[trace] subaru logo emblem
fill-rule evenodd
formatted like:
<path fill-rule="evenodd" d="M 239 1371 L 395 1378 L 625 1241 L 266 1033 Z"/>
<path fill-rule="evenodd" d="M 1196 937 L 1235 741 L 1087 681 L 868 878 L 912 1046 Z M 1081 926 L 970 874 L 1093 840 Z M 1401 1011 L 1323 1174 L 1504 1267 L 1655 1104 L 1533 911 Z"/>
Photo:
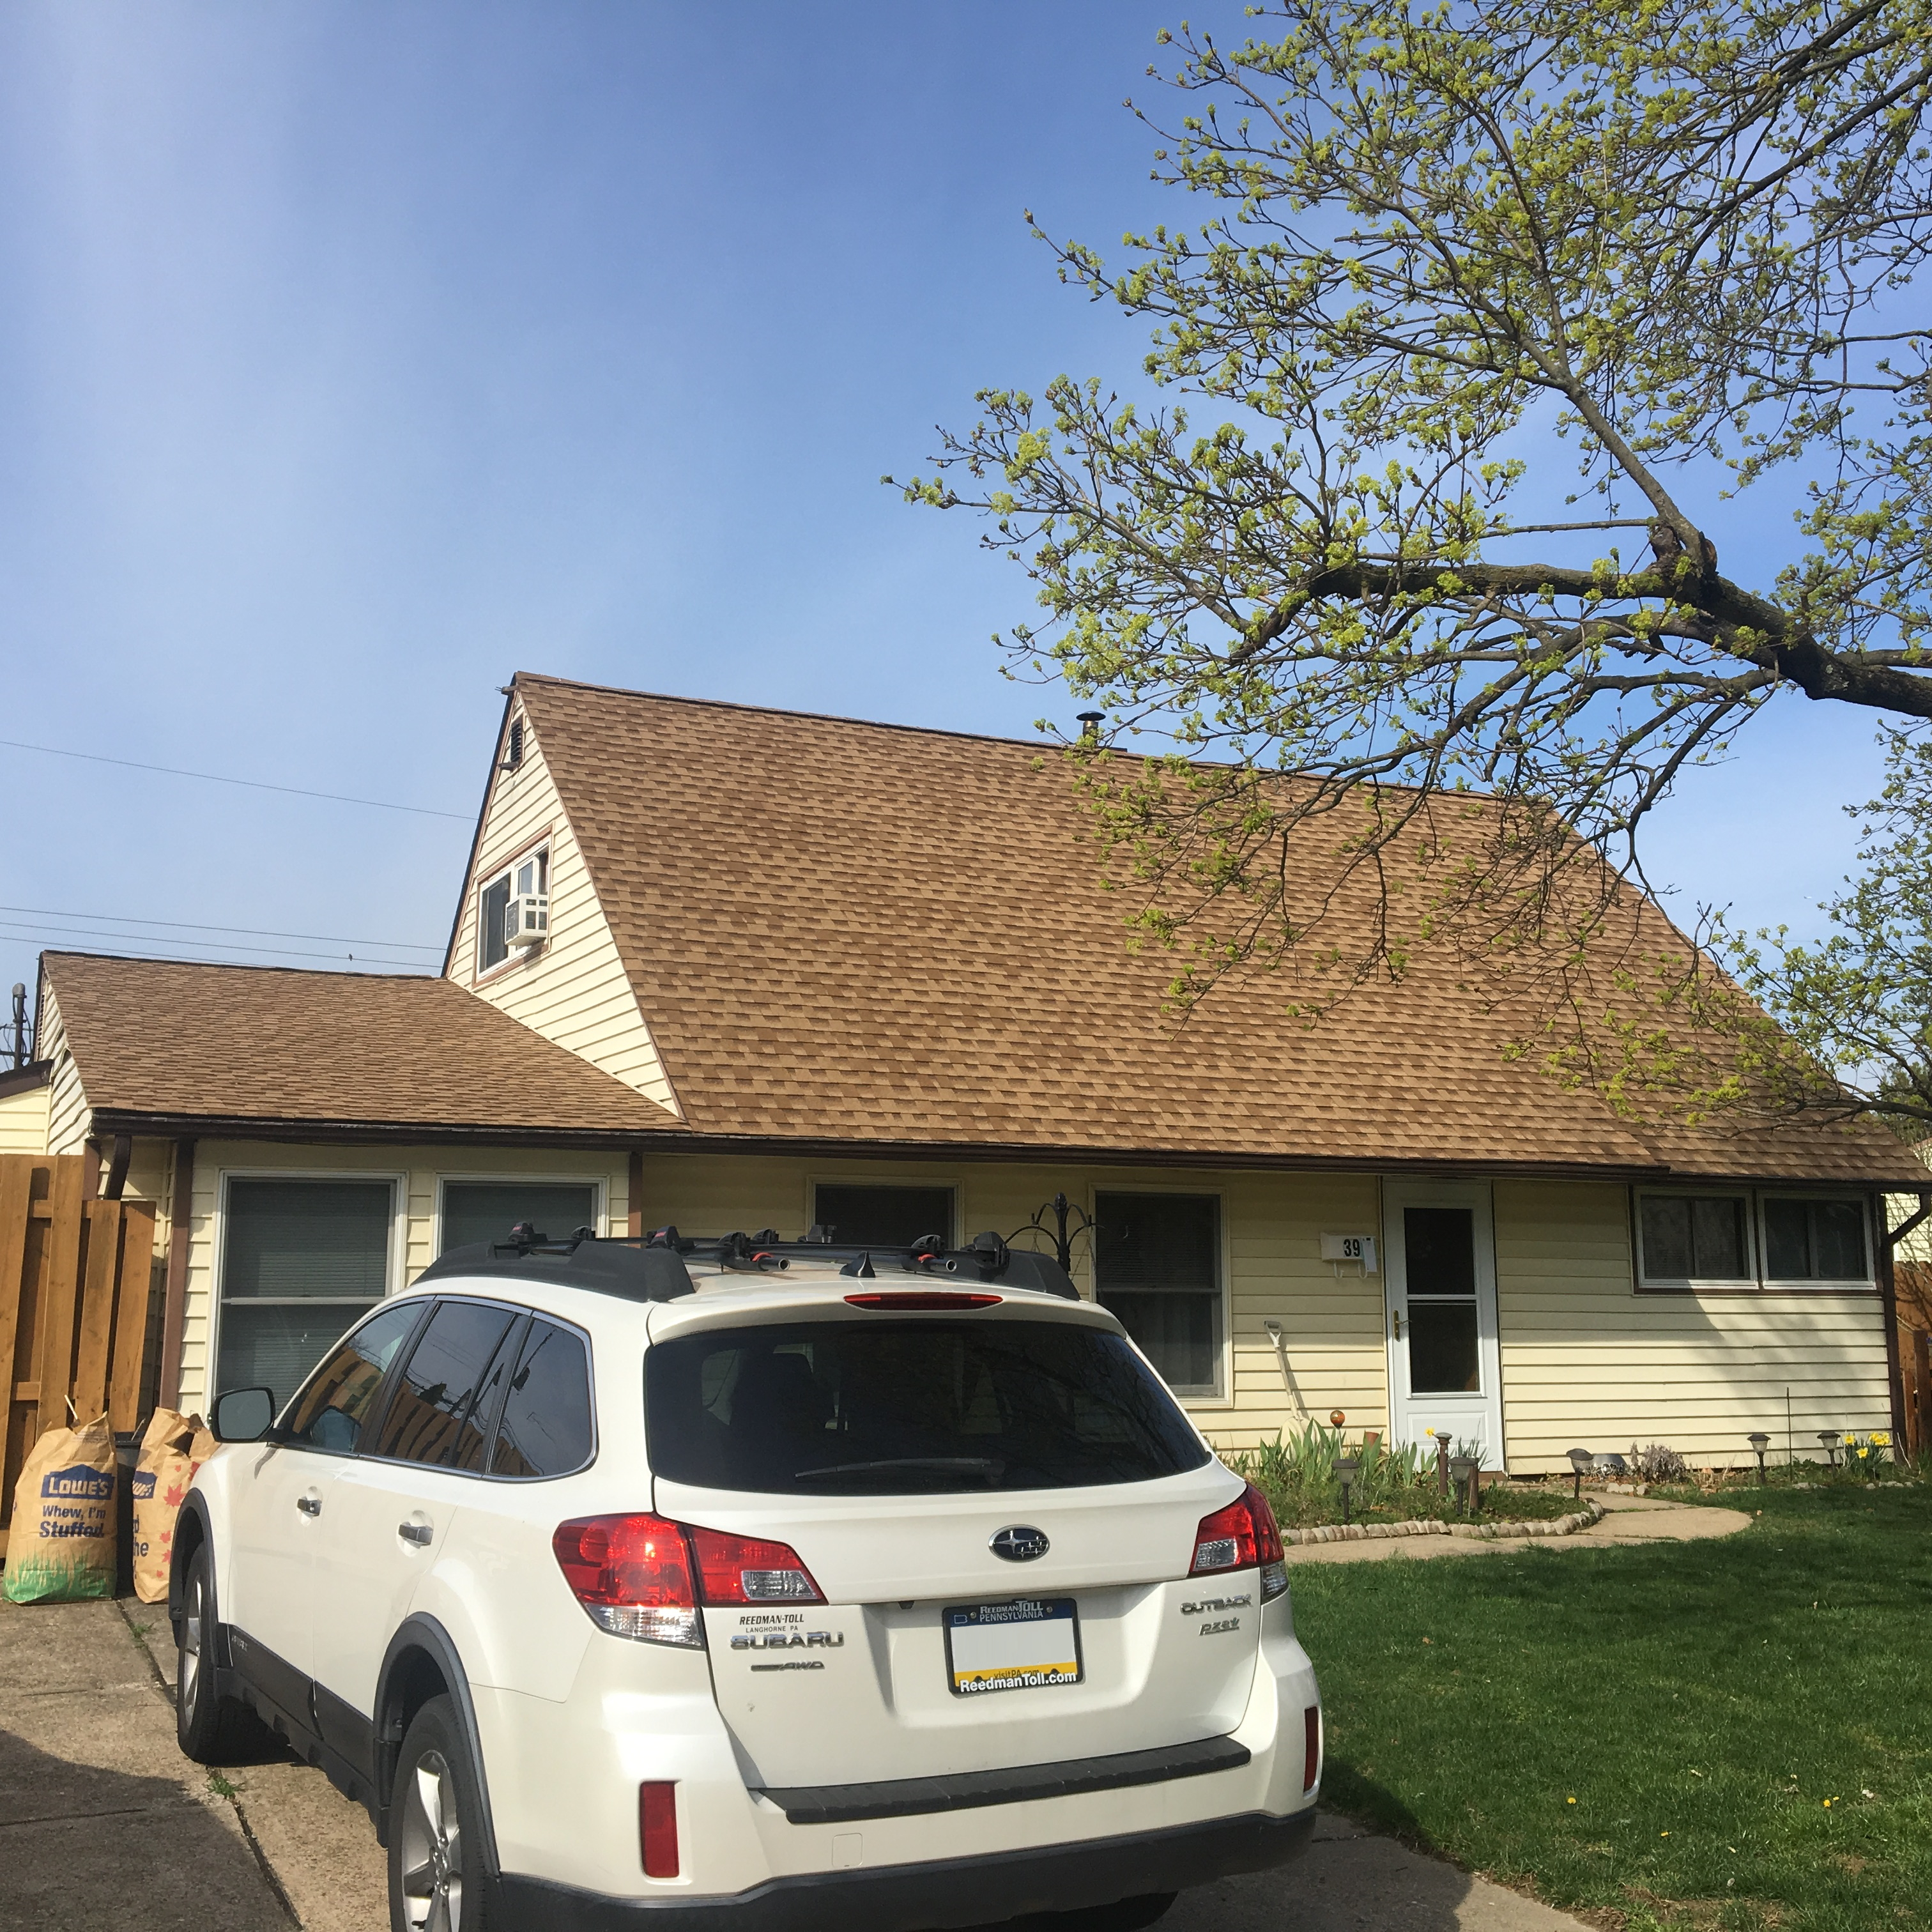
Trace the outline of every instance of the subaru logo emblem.
<path fill-rule="evenodd" d="M 988 1546 L 994 1555 L 1006 1561 L 1016 1562 L 1031 1562 L 1046 1554 L 1050 1546 L 1048 1539 L 1042 1532 L 1030 1526 L 1012 1526 L 1004 1528 L 991 1538 Z"/>

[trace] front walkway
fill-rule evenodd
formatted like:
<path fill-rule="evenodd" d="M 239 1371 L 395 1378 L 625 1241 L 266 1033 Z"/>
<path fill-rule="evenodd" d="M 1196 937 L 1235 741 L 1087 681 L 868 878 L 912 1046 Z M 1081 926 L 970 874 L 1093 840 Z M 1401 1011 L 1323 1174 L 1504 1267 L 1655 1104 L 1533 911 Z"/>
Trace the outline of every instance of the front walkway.
<path fill-rule="evenodd" d="M 1744 1510 L 1719 1506 L 1682 1504 L 1652 1497 L 1598 1491 L 1591 1494 L 1606 1515 L 1591 1527 L 1559 1537 L 1486 1538 L 1430 1535 L 1290 1546 L 1285 1554 L 1288 1563 L 1359 1562 L 1544 1551 L 1691 1541 L 1729 1535 L 1748 1527 L 1754 1518 Z"/>
<path fill-rule="evenodd" d="M 171 1705 L 174 1658 L 164 1609 L 133 1602 L 17 1607 L 0 1600 L 0 1924 L 11 1932 L 91 1932 L 124 1924 L 177 1932 L 387 1932 L 385 1862 L 365 1814 L 336 1792 L 320 1773 L 286 1756 L 211 1776 L 178 1754 Z M 1160 1932 L 1586 1932 L 1578 1921 L 1324 1814 L 1309 1855 L 1282 1872 L 1233 1879 L 1186 1894 L 1160 1923 Z"/>

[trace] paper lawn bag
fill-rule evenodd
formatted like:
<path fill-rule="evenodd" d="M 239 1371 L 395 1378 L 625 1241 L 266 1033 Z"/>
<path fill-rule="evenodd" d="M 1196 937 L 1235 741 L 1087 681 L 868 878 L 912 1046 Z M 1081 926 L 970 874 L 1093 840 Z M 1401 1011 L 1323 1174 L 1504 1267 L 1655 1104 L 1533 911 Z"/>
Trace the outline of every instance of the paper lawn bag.
<path fill-rule="evenodd" d="M 17 1483 L 7 1552 L 4 1594 L 14 1603 L 74 1600 L 114 1595 L 116 1564 L 116 1448 L 106 1414 L 75 1429 L 56 1428 L 44 1433 L 29 1450 Z"/>
<path fill-rule="evenodd" d="M 218 1445 L 198 1415 L 185 1415 L 168 1408 L 156 1408 L 143 1436 L 132 1479 L 134 1530 L 133 1577 L 136 1596 L 145 1603 L 160 1603 L 168 1596 L 172 1539 L 178 1513 L 195 1472 Z"/>

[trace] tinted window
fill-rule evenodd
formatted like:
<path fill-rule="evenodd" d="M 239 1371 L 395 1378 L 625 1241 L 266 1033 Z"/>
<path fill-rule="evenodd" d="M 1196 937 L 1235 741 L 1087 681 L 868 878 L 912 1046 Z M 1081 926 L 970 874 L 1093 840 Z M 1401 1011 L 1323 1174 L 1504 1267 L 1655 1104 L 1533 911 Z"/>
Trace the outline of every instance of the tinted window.
<path fill-rule="evenodd" d="M 502 1306 L 452 1301 L 441 1304 L 412 1351 L 384 1416 L 374 1453 L 381 1456 L 442 1466 L 474 1470 L 482 1467 L 489 1408 L 484 1399 L 490 1372 L 517 1313 Z"/>
<path fill-rule="evenodd" d="M 590 1460 L 592 1444 L 592 1418 L 588 1358 L 580 1337 L 540 1318 L 532 1322 L 509 1384 L 490 1459 L 490 1474 L 523 1478 L 555 1476 L 580 1468 Z"/>
<path fill-rule="evenodd" d="M 292 1406 L 285 1424 L 285 1432 L 290 1441 L 346 1454 L 356 1450 L 385 1372 L 423 1315 L 423 1302 L 412 1300 L 382 1310 L 364 1324 L 323 1364 Z"/>
<path fill-rule="evenodd" d="M 1802 1200 L 1773 1198 L 1764 1201 L 1767 1277 L 1776 1280 L 1865 1280 L 1868 1276 L 1862 1206 L 1856 1201 L 1844 1199 Z"/>
<path fill-rule="evenodd" d="M 1752 1278 L 1746 1229 L 1745 1202 L 1742 1197 L 1675 1197 L 1648 1195 L 1641 1199 L 1640 1217 L 1644 1270 L 1647 1279 L 1665 1280 L 1737 1280 Z"/>
<path fill-rule="evenodd" d="M 646 1372 L 648 1442 L 656 1474 L 695 1485 L 784 1494 L 886 1494 L 1055 1488 L 1150 1480 L 1200 1466 L 1210 1454 L 1168 1394 L 1117 1334 L 1069 1322 L 880 1318 L 866 1321 L 736 1328 L 674 1339 L 649 1350 Z"/>
<path fill-rule="evenodd" d="M 832 1229 L 833 1240 L 842 1244 L 873 1244 L 880 1246 L 906 1246 L 926 1237 L 937 1236 L 950 1245 L 953 1238 L 952 1191 L 947 1188 L 824 1184 L 814 1190 L 814 1221 Z"/>

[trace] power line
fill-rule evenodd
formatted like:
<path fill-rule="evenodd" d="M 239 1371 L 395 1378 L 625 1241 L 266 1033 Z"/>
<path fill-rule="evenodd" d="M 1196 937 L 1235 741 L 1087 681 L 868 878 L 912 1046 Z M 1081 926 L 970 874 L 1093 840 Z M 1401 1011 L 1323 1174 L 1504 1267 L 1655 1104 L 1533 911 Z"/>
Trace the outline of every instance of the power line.
<path fill-rule="evenodd" d="M 152 772 L 326 800 L 470 822 L 470 814 L 450 813 L 438 809 L 321 792 L 220 775 L 206 773 L 20 742 L 0 740 L 0 746 Z"/>
<path fill-rule="evenodd" d="M 154 944 L 170 943 L 152 934 L 21 924 L 14 921 L 0 920 L 0 934 L 26 938 L 61 938 L 92 941 L 130 940 L 138 944 Z M 280 957 L 355 960 L 353 953 L 321 952 L 303 949 L 262 948 L 212 941 L 204 944 L 203 951 L 238 952 Z M 428 970 L 425 963 L 368 955 L 376 963 Z M 190 945 L 196 942 L 180 940 L 177 944 Z"/>
<path fill-rule="evenodd" d="M 56 919 L 73 919 L 128 926 L 159 926 L 190 931 L 239 933 L 254 937 L 285 937 L 349 944 L 364 944 L 440 953 L 444 950 L 442 943 L 396 942 L 270 929 L 235 928 L 205 922 L 169 921 L 136 915 L 99 915 L 74 913 L 68 910 L 0 905 L 0 913 L 21 914 Z"/>
<path fill-rule="evenodd" d="M 122 948 L 108 956 L 166 963 L 202 964 L 233 965 L 239 970 L 249 970 L 251 962 L 209 958 L 190 953 L 146 952 Z M 351 962 L 359 970 L 365 965 L 386 964 L 406 968 L 402 976 L 437 976 L 434 972 L 409 962 L 353 959 Z M 256 966 L 254 970 L 264 971 L 278 970 L 296 971 L 308 969 L 281 968 Z M 337 955 L 316 955 L 309 956 L 340 960 Z"/>

